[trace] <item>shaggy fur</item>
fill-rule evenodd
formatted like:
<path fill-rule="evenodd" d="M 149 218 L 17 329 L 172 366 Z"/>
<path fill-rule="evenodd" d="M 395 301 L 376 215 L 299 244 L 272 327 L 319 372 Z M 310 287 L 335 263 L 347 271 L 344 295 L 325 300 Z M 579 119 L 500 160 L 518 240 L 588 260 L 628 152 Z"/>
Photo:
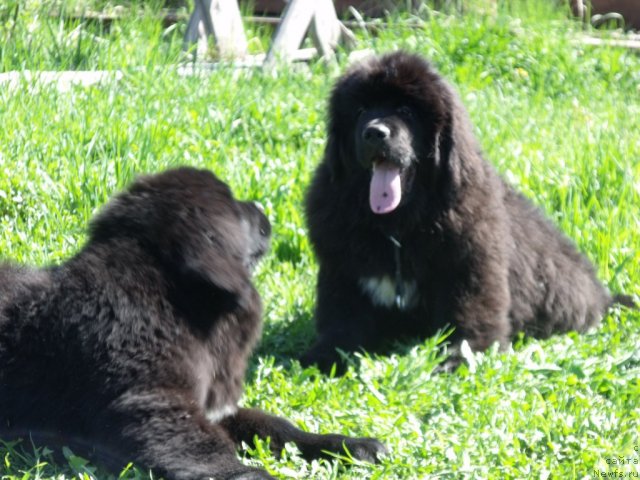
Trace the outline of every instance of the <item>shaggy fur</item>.
<path fill-rule="evenodd" d="M 306 213 L 310 237 L 319 263 L 315 317 L 319 339 L 302 358 L 303 365 L 315 363 L 325 371 L 341 359 L 335 351 L 376 350 L 385 342 L 404 337 L 426 337 L 448 325 L 455 327 L 454 345 L 466 338 L 473 350 L 482 351 L 495 342 L 505 346 L 518 331 L 539 337 L 572 330 L 583 331 L 597 324 L 614 299 L 596 277 L 593 266 L 534 205 L 504 182 L 483 158 L 466 113 L 456 93 L 425 60 L 415 55 L 398 52 L 367 60 L 350 68 L 337 82 L 330 99 L 327 143 L 324 158 L 316 171 L 306 199 Z"/>
<path fill-rule="evenodd" d="M 281 449 L 286 441 L 294 441 L 306 457 L 319 457 L 324 451 L 343 452 L 343 443 L 355 457 L 373 461 L 385 448 L 374 439 L 354 439 L 338 435 L 316 435 L 303 432 L 285 420 L 254 410 L 237 408 L 248 358 L 261 330 L 261 301 L 250 279 L 250 269 L 268 247 L 270 231 L 268 220 L 255 204 L 234 200 L 228 187 L 208 171 L 183 168 L 141 178 L 107 205 L 92 223 L 88 243 L 79 253 L 62 265 L 39 270 L 9 265 L 0 266 L 0 432 L 14 436 L 29 434 L 42 441 L 94 447 L 96 459 L 117 470 L 132 459 L 168 479 L 179 480 L 272 478 L 265 471 L 244 466 L 235 456 L 235 446 L 241 442 L 253 443 L 254 435 L 270 438 L 273 449 Z"/>

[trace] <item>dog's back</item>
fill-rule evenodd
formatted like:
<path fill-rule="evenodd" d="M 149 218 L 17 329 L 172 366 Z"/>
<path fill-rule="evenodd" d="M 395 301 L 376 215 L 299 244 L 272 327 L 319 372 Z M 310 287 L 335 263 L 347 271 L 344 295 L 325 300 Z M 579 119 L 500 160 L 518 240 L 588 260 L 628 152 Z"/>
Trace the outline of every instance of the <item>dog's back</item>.
<path fill-rule="evenodd" d="M 512 241 L 509 279 L 511 298 L 510 315 L 513 329 L 541 338 L 546 338 L 553 334 L 572 330 L 583 332 L 597 325 L 613 300 L 608 290 L 598 279 L 593 264 L 577 248 L 574 243 L 547 219 L 538 208 L 518 192 L 508 187 L 505 199 L 505 204 L 509 212 Z"/>

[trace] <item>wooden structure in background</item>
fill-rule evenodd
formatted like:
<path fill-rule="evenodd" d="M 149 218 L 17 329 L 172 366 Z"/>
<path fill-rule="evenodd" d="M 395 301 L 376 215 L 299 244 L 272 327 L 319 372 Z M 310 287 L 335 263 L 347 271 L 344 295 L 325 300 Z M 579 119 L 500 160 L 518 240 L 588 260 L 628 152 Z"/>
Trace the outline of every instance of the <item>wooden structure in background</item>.
<path fill-rule="evenodd" d="M 218 55 L 222 58 L 243 58 L 247 53 L 247 42 L 238 5 L 235 0 L 196 0 L 194 10 L 190 18 L 185 35 L 185 48 L 190 49 L 197 43 L 195 55 L 200 58 L 204 58 L 208 50 L 210 36 L 214 38 Z"/>
<path fill-rule="evenodd" d="M 291 0 L 283 11 L 282 18 L 274 35 L 272 43 L 265 60 L 265 65 L 272 66 L 277 60 L 290 61 L 298 59 L 305 50 L 299 50 L 307 33 L 311 35 L 313 43 L 319 56 L 326 59 L 331 57 L 340 40 L 345 39 L 347 43 L 352 45 L 354 41 L 353 36 L 349 30 L 344 27 L 338 19 L 335 9 L 331 0 Z"/>
<path fill-rule="evenodd" d="M 351 6 L 355 9 L 364 17 L 378 17 L 383 16 L 387 12 L 392 12 L 401 8 L 406 8 L 408 4 L 412 8 L 416 8 L 421 4 L 421 0 L 404 0 L 400 1 L 396 0 L 333 0 L 332 3 L 337 13 L 341 18 L 348 13 Z M 244 5 L 253 9 L 254 14 L 260 16 L 280 16 L 286 7 L 288 0 L 238 0 L 241 6 Z"/>
<path fill-rule="evenodd" d="M 598 15 L 603 16 L 610 14 L 619 14 L 624 20 L 624 25 L 625 29 L 631 29 L 640 30 L 640 0 L 569 0 L 570 7 L 574 15 L 582 19 L 587 22 L 591 22 L 594 17 Z M 591 18 L 585 18 L 588 14 Z"/>
<path fill-rule="evenodd" d="M 315 54 L 325 59 L 330 58 L 339 42 L 343 40 L 351 47 L 354 43 L 354 38 L 351 32 L 339 21 L 332 0 L 290 0 L 286 5 L 274 36 L 271 46 L 264 60 L 265 66 L 273 66 L 278 60 L 289 61 L 312 58 Z M 245 36 L 237 0 L 196 0 L 194 11 L 191 16 L 185 36 L 185 49 L 192 49 L 197 42 L 197 47 L 194 52 L 196 58 L 206 58 L 209 39 L 213 37 L 219 58 L 232 58 L 241 59 L 247 56 L 247 41 Z M 307 34 L 310 34 L 315 50 L 300 48 Z M 254 57 L 252 63 L 262 62 L 263 57 Z"/>

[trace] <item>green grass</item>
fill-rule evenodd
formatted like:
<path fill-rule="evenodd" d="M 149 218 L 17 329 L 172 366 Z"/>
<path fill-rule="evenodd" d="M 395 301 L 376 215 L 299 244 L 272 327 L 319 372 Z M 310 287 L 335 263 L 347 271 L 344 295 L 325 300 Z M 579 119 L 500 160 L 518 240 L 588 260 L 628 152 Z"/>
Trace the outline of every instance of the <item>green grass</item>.
<path fill-rule="evenodd" d="M 253 358 L 242 403 L 284 415 L 306 430 L 376 436 L 389 446 L 390 454 L 380 465 L 353 464 L 348 460 L 305 463 L 292 447 L 280 459 L 269 455 L 264 441 L 250 447 L 243 460 L 283 478 L 353 479 L 486 478 L 599 478 L 594 472 L 638 472 L 640 437 L 640 314 L 615 310 L 596 331 L 585 335 L 563 335 L 546 341 L 520 340 L 508 354 L 490 351 L 452 375 L 432 375 L 437 359 L 436 339 L 402 347 L 391 357 L 366 357 L 342 378 L 321 377 L 290 360 L 311 342 L 316 267 L 301 212 L 304 190 L 323 150 L 325 106 L 331 83 L 347 63 L 342 51 L 337 64 L 280 68 L 275 75 L 223 67 L 204 78 L 182 78 L 169 66 L 179 59 L 183 23 L 164 31 L 148 6 L 140 19 L 125 18 L 103 33 L 94 25 L 65 22 L 47 15 L 57 4 L 46 2 L 21 4 L 14 24 L 15 1 L 0 5 L 0 69 L 122 69 L 126 74 L 122 82 L 61 92 L 26 84 L 13 91 L 0 87 L 0 256 L 42 266 L 69 257 L 81 246 L 88 218 L 113 194 L 139 174 L 185 163 L 210 168 L 230 183 L 238 197 L 261 200 L 274 226 L 273 249 L 257 271 L 256 282 L 265 302 L 264 338 Z M 640 58 L 626 50 L 580 46 L 573 42 L 581 30 L 548 4 L 529 1 L 519 8 L 502 6 L 497 17 L 426 15 L 392 17 L 380 31 L 358 31 L 359 45 L 382 52 L 399 47 L 426 54 L 457 87 L 471 115 L 485 153 L 506 178 L 542 207 L 597 265 L 600 277 L 614 290 L 640 295 Z M 68 452 L 67 461 L 53 461 L 48 449 L 25 440 L 18 445 L 0 443 L 0 480 L 55 480 L 108 476 Z M 264 48 L 264 31 L 248 31 L 255 48 Z M 122 479 L 149 478 L 136 469 L 124 473 Z"/>

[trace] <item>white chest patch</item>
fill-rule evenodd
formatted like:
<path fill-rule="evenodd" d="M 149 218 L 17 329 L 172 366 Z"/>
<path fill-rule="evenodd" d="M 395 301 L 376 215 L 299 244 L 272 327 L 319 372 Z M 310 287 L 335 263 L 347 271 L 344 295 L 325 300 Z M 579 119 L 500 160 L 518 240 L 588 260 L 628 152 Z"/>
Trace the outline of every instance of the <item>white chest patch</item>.
<path fill-rule="evenodd" d="M 390 308 L 396 306 L 402 310 L 407 310 L 417 305 L 418 298 L 416 281 L 402 281 L 400 298 L 396 298 L 398 293 L 398 289 L 395 280 L 386 275 L 381 277 L 364 277 L 359 280 L 359 284 L 363 292 L 370 297 L 374 305 Z"/>
<path fill-rule="evenodd" d="M 212 423 L 216 423 L 225 418 L 229 416 L 234 415 L 237 411 L 237 405 L 226 405 L 222 407 L 217 409 L 207 411 L 206 416 L 207 420 Z"/>

